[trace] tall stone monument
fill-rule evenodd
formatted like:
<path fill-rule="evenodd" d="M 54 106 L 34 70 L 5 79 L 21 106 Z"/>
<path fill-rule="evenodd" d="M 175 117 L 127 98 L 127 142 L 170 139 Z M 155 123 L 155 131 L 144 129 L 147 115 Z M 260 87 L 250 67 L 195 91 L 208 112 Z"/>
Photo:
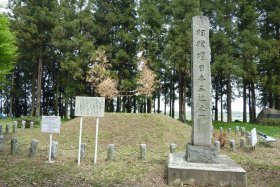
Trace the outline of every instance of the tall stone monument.
<path fill-rule="evenodd" d="M 202 16 L 195 16 L 192 20 L 192 31 L 193 35 L 192 48 L 192 123 L 192 135 L 191 142 L 186 145 L 186 153 L 170 153 L 168 163 L 168 172 L 167 181 L 169 185 L 178 185 L 182 184 L 201 185 L 206 186 L 210 185 L 225 186 L 246 186 L 247 177 L 246 176 L 246 171 L 238 165 L 227 156 L 218 154 L 218 148 L 212 143 L 211 138 L 212 115 L 211 112 L 211 75 L 210 66 L 211 54 L 209 40 L 209 21 L 208 17 Z"/>

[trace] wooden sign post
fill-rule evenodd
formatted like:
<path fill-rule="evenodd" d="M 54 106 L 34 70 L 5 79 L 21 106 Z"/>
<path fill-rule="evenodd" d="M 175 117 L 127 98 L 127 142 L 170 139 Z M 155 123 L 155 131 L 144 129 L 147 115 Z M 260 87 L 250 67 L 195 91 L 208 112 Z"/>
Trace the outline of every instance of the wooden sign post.
<path fill-rule="evenodd" d="M 77 96 L 75 100 L 75 116 L 80 116 L 80 130 L 79 137 L 78 156 L 78 165 L 80 165 L 80 156 L 82 137 L 82 127 L 83 121 L 82 117 L 85 116 L 97 117 L 96 122 L 96 134 L 95 147 L 94 160 L 94 164 L 96 164 L 97 160 L 97 156 L 98 138 L 99 118 L 100 117 L 104 117 L 105 103 L 105 98 L 103 97 L 85 97 Z"/>
<path fill-rule="evenodd" d="M 60 133 L 60 129 L 61 121 L 59 116 L 42 116 L 41 132 L 46 133 L 50 133 L 49 150 L 49 156 L 48 163 L 52 163 L 53 161 L 51 159 L 51 152 L 52 138 L 52 134 L 55 133 Z"/>

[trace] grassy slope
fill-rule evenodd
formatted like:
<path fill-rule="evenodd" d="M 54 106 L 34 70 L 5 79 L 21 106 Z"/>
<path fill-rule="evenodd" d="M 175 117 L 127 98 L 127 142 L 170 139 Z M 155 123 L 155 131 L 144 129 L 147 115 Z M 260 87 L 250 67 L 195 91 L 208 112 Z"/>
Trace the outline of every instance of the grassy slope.
<path fill-rule="evenodd" d="M 87 185 L 101 186 L 114 184 L 133 183 L 140 180 L 150 172 L 155 169 L 159 169 L 162 176 L 158 178 L 163 183 L 164 166 L 167 159 L 170 143 L 175 143 L 182 149 L 190 136 L 191 128 L 169 117 L 156 114 L 114 114 L 108 113 L 100 120 L 99 133 L 99 145 L 98 164 L 96 167 L 92 164 L 95 136 L 95 118 L 83 118 L 83 142 L 86 143 L 86 157 L 79 168 L 76 163 L 79 126 L 79 118 L 67 122 L 62 125 L 60 134 L 54 134 L 52 139 L 59 142 L 59 149 L 58 158 L 54 164 L 50 165 L 43 163 L 47 160 L 49 135 L 40 132 L 40 129 L 27 129 L 23 132 L 19 128 L 17 137 L 20 143 L 20 148 L 18 154 L 14 156 L 9 155 L 9 143 L 6 143 L 4 152 L 0 154 L 0 187 L 4 183 L 12 185 L 19 184 L 51 185 L 54 183 L 60 183 L 67 186 L 76 185 L 79 183 L 83 183 Z M 28 150 L 30 139 L 39 139 L 39 149 L 36 158 L 28 158 Z M 117 153 L 115 162 L 110 162 L 106 161 L 106 154 L 107 145 L 111 143 L 115 144 Z M 139 143 L 146 143 L 148 148 L 148 162 L 139 161 Z M 6 140 L 10 141 L 12 134 L 4 136 Z"/>
<path fill-rule="evenodd" d="M 83 185 L 88 186 L 165 186 L 165 169 L 170 142 L 178 145 L 177 151 L 185 152 L 185 144 L 190 141 L 191 127 L 183 124 L 169 117 L 157 114 L 112 114 L 108 113 L 100 120 L 99 135 L 99 144 L 98 163 L 95 167 L 92 163 L 95 137 L 95 118 L 84 118 L 83 135 L 83 142 L 86 143 L 86 157 L 79 168 L 76 163 L 79 126 L 79 118 L 67 122 L 62 125 L 60 134 L 54 134 L 53 139 L 59 142 L 59 148 L 58 159 L 51 165 L 43 163 L 47 160 L 48 154 L 48 145 L 49 135 L 40 133 L 40 129 L 26 129 L 24 132 L 19 129 L 17 136 L 21 144 L 18 154 L 14 156 L 9 155 L 9 143 L 6 143 L 4 152 L 0 153 L 0 186 L 5 184 L 14 185 L 24 185 L 47 186 L 53 185 L 64 186 L 79 186 Z M 280 170 L 279 147 L 270 147 L 261 143 L 253 154 L 248 147 L 244 150 L 237 148 L 236 152 L 229 151 L 228 144 L 222 151 L 223 154 L 228 154 L 243 167 L 248 171 L 249 186 L 253 186 L 256 184 L 269 184 L 274 185 L 280 182 Z M 39 139 L 39 148 L 38 153 L 35 158 L 27 158 L 30 139 Z M 115 161 L 106 161 L 106 154 L 107 145 L 114 142 L 116 149 L 116 157 Z M 143 161 L 139 160 L 139 143 L 147 143 L 148 152 L 147 150 L 148 161 Z M 239 137 L 233 134 L 228 135 L 228 139 L 235 139 L 238 145 Z M 10 141 L 12 135 L 5 135 L 5 140 Z"/>

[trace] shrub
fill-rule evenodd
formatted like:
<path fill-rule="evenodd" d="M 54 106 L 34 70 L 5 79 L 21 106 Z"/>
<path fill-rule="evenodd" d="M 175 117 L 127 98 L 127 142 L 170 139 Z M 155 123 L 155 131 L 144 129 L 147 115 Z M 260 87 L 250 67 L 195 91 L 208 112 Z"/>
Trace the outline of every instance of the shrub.
<path fill-rule="evenodd" d="M 280 119 L 266 118 L 260 120 L 260 124 L 262 124 L 272 126 L 280 126 Z"/>

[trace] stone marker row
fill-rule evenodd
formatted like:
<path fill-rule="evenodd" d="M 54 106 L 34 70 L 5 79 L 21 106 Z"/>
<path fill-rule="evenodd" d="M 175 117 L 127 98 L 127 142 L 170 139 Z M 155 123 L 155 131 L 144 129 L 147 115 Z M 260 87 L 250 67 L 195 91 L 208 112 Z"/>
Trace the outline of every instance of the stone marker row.
<path fill-rule="evenodd" d="M 15 121 L 13 123 L 13 132 L 14 134 L 17 133 L 17 127 L 18 123 L 19 122 Z M 6 127 L 6 132 L 5 132 L 6 134 L 10 133 L 10 124 L 7 124 Z M 0 135 L 4 134 L 3 133 L 3 126 L 4 125 L 0 124 Z M 22 128 L 24 131 L 25 127 L 26 121 L 22 121 Z M 34 128 L 34 122 L 30 122 L 30 127 L 31 129 Z"/>
<path fill-rule="evenodd" d="M 17 137 L 13 137 L 11 140 L 10 154 L 14 155 L 17 154 L 19 147 L 19 143 Z M 32 138 L 29 150 L 29 157 L 34 157 L 36 155 L 38 144 L 38 140 Z M 52 143 L 52 158 L 53 160 L 57 158 L 58 143 L 54 141 Z M 4 136 L 2 135 L 0 135 L 0 152 L 4 151 Z"/>
<path fill-rule="evenodd" d="M 245 136 L 246 132 L 245 127 L 241 127 L 241 129 L 239 126 L 235 126 L 235 134 L 238 135 L 240 131 L 241 135 L 241 136 Z M 220 127 L 219 130 L 220 133 L 223 133 L 224 132 L 223 127 Z M 231 133 L 231 128 L 228 128 L 227 131 L 229 133 Z"/>

